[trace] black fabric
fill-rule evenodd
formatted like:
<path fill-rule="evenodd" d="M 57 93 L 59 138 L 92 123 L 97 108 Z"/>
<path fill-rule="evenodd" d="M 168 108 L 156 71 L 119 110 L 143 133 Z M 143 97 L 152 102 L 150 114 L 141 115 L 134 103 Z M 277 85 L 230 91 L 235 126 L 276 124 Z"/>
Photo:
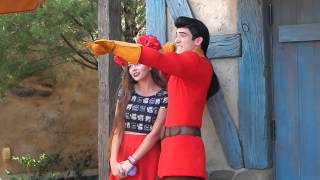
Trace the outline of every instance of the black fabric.
<path fill-rule="evenodd" d="M 158 114 L 160 107 L 162 107 L 167 108 L 168 98 L 167 99 L 168 93 L 164 90 L 159 90 L 155 95 L 149 96 L 142 96 L 133 91 L 129 100 L 128 104 L 126 108 L 125 117 L 124 129 L 127 131 L 142 133 L 147 134 L 151 131 L 154 123 Z"/>
<path fill-rule="evenodd" d="M 207 96 L 207 100 L 208 99 L 213 96 L 219 91 L 220 87 L 219 81 L 217 77 L 215 72 L 214 71 L 212 67 L 213 74 L 212 72 L 212 76 L 211 81 L 210 83 L 208 92 Z"/>

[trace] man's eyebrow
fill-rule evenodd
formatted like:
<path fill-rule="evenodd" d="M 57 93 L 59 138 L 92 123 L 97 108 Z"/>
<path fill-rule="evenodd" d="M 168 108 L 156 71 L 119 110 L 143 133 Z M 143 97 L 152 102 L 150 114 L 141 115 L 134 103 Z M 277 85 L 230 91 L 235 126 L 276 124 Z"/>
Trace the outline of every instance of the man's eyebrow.
<path fill-rule="evenodd" d="M 176 34 L 188 34 L 185 32 L 176 32 Z"/>

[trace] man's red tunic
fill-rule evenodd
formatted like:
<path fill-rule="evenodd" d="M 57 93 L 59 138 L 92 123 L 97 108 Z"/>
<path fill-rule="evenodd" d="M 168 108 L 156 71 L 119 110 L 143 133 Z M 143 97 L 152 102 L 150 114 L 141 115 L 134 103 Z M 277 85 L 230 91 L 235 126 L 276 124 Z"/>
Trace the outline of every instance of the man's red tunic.
<path fill-rule="evenodd" d="M 142 50 L 139 62 L 148 66 L 156 68 L 170 75 L 168 82 L 168 105 L 165 125 L 166 127 L 177 126 L 189 126 L 201 128 L 202 124 L 202 117 L 206 101 L 207 93 L 212 76 L 212 66 L 206 57 L 194 51 L 187 51 L 180 54 L 174 53 L 160 53 L 152 48 L 142 47 Z M 196 136 L 177 135 L 169 137 L 163 139 L 161 145 L 161 153 L 159 163 L 159 169 L 158 174 L 160 177 L 171 176 L 193 176 L 205 178 L 206 174 L 205 161 L 205 153 L 203 141 L 200 137 Z"/>

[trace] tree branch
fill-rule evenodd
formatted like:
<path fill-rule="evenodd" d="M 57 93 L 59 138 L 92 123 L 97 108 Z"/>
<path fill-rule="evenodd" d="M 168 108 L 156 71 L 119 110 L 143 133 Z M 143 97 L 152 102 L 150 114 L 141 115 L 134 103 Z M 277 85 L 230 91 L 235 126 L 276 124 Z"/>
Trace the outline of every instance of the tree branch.
<path fill-rule="evenodd" d="M 92 66 L 85 63 L 79 60 L 72 56 L 71 58 L 77 63 L 86 67 L 90 69 L 97 70 L 98 70 L 98 67 L 96 66 Z"/>
<path fill-rule="evenodd" d="M 64 13 L 72 19 L 70 20 L 73 20 L 77 25 L 81 27 L 87 32 L 88 32 L 92 39 L 93 41 L 94 39 L 94 37 L 91 31 L 86 28 L 76 17 L 66 12 Z"/>
<path fill-rule="evenodd" d="M 95 62 L 93 62 L 86 57 L 72 45 L 70 41 L 68 41 L 66 37 L 62 34 L 60 34 L 62 38 L 69 47 L 79 56 L 86 62 L 90 64 L 95 66 L 96 68 L 98 65 L 96 58 L 94 58 Z"/>

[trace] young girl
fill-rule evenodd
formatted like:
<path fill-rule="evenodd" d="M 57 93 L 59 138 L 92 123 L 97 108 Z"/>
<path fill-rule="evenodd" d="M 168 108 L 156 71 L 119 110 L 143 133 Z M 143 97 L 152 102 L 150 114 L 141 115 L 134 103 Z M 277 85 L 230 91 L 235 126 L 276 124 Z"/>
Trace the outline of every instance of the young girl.
<path fill-rule="evenodd" d="M 121 89 L 117 103 L 113 128 L 111 136 L 110 157 L 110 161 L 111 173 L 109 179 L 114 180 L 122 178 L 126 180 L 155 180 L 157 177 L 157 171 L 160 152 L 160 134 L 165 121 L 167 102 L 167 92 L 164 88 L 164 82 L 160 76 L 158 71 L 142 64 L 129 64 L 123 71 L 123 77 L 120 85 Z M 150 36 L 140 36 L 137 41 L 144 46 L 152 47 L 158 50 L 160 49 L 160 44 L 156 37 Z M 136 172 L 128 173 L 131 169 L 135 166 Z"/>

